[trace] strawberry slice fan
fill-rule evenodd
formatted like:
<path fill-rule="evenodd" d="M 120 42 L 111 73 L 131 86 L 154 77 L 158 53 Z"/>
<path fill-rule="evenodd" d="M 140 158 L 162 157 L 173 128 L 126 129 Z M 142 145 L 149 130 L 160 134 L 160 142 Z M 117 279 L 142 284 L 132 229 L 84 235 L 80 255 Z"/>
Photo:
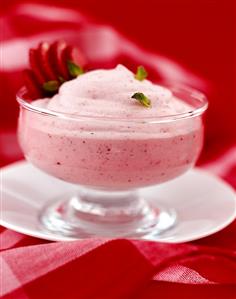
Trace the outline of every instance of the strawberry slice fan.
<path fill-rule="evenodd" d="M 58 89 L 63 82 L 70 80 L 74 78 L 83 73 L 83 69 L 86 65 L 86 60 L 84 56 L 80 50 L 76 47 L 69 45 L 63 41 L 56 41 L 53 43 L 41 42 L 36 49 L 29 49 L 29 62 L 31 69 L 25 69 L 23 72 L 25 85 L 27 86 L 28 96 L 32 99 L 43 97 L 50 96 L 57 93 Z"/>

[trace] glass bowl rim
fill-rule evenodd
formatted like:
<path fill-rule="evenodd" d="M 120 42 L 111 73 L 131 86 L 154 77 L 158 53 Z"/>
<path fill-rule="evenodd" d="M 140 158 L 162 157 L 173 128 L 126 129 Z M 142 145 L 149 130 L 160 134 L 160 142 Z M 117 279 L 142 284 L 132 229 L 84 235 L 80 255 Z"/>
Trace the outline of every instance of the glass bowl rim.
<path fill-rule="evenodd" d="M 201 115 L 205 112 L 208 107 L 208 102 L 207 98 L 205 94 L 196 89 L 183 84 L 166 82 L 159 85 L 168 88 L 172 91 L 176 89 L 186 94 L 195 99 L 199 103 L 198 107 L 192 109 L 188 111 L 169 115 L 164 115 L 153 117 L 154 116 L 146 117 L 138 117 L 126 118 L 110 116 L 106 116 L 82 115 L 74 114 L 59 112 L 40 107 L 35 106 L 30 103 L 34 102 L 32 100 L 24 99 L 24 94 L 28 91 L 24 85 L 16 94 L 16 98 L 19 105 L 27 110 L 46 116 L 56 117 L 78 121 L 94 120 L 101 121 L 115 121 L 128 123 L 132 122 L 145 123 L 156 123 L 171 122 L 184 119 L 195 117 Z"/>

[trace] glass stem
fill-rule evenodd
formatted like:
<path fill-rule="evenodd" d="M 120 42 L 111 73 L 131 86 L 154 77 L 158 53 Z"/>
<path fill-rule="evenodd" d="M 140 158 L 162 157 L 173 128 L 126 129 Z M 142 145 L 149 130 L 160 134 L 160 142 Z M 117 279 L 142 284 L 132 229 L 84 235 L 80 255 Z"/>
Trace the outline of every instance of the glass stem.
<path fill-rule="evenodd" d="M 89 189 L 86 188 L 78 190 L 80 191 L 70 199 L 70 208 L 67 210 L 74 214 L 72 216 L 77 217 L 86 221 L 96 220 L 100 223 L 109 222 L 109 223 L 137 221 L 138 219 L 143 217 L 143 213 L 146 213 L 147 206 L 144 200 L 140 198 L 139 194 L 137 190 L 121 191 L 108 191 Z"/>

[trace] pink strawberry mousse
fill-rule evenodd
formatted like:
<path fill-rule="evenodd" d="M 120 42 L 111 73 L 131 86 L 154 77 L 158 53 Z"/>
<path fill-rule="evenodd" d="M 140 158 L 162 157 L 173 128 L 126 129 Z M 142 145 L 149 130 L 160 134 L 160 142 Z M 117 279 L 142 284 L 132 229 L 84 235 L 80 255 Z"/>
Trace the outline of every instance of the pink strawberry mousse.
<path fill-rule="evenodd" d="M 56 95 L 50 98 L 36 100 L 32 103 L 36 109 L 59 112 L 61 116 L 45 115 L 26 110 L 22 111 L 19 121 L 19 140 L 28 160 L 48 173 L 61 179 L 69 182 L 96 188 L 125 189 L 152 185 L 167 181 L 181 174 L 194 165 L 202 147 L 203 126 L 200 116 L 180 119 L 173 121 L 164 121 L 163 116 L 169 116 L 192 111 L 191 107 L 182 100 L 173 96 L 170 90 L 146 80 L 140 81 L 134 78 L 134 74 L 122 65 L 118 65 L 115 69 L 107 70 L 97 70 L 89 72 L 63 84 Z M 148 109 L 130 97 L 137 92 L 143 92 L 151 101 L 152 107 Z"/>

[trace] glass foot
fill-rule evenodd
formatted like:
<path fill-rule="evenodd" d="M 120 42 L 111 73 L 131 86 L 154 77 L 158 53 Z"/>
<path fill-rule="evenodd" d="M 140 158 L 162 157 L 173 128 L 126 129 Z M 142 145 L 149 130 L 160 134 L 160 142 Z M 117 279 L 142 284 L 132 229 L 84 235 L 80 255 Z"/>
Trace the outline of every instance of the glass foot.
<path fill-rule="evenodd" d="M 49 231 L 58 234 L 75 238 L 103 237 L 116 238 L 144 238 L 151 239 L 174 226 L 176 222 L 176 216 L 175 212 L 148 200 L 148 198 L 142 198 L 137 190 L 125 191 L 108 191 L 88 189 L 84 188 L 79 190 L 76 195 L 65 195 L 48 204 L 42 211 L 40 216 L 40 220 L 44 228 Z"/>

